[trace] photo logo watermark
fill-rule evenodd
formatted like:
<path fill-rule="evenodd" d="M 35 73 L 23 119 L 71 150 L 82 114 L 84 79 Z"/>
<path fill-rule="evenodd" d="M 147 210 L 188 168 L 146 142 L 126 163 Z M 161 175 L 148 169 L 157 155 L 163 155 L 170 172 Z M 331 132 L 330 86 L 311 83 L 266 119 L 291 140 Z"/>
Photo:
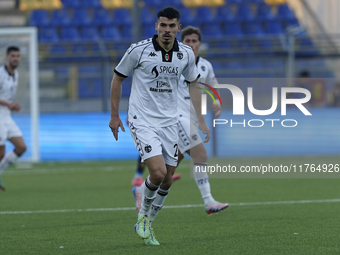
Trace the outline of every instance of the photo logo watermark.
<path fill-rule="evenodd" d="M 286 117 L 287 111 L 287 105 L 295 105 L 304 115 L 309 116 L 313 115 L 302 104 L 309 102 L 311 98 L 311 94 L 310 91 L 304 88 L 292 87 L 281 87 L 281 115 Z M 286 119 L 282 120 L 278 119 L 252 119 L 246 122 L 246 119 L 242 122 L 233 122 L 233 120 L 221 119 L 213 119 L 213 128 L 217 125 L 225 125 L 229 123 L 231 127 L 238 125 L 243 125 L 245 128 L 247 123 L 249 127 L 263 127 L 267 121 L 273 127 L 275 126 L 274 122 L 280 121 L 283 127 L 296 127 L 298 123 L 293 119 Z M 241 89 L 234 85 L 228 84 L 217 84 L 214 88 L 223 89 L 227 89 L 231 92 L 233 101 L 233 115 L 244 115 L 245 97 Z M 255 109 L 253 102 L 253 88 L 249 87 L 247 89 L 247 104 L 250 112 L 259 116 L 266 116 L 275 112 L 278 106 L 278 87 L 272 87 L 272 104 L 270 108 L 266 110 L 261 110 Z M 202 93 L 202 102 L 201 111 L 202 115 L 207 115 L 207 95 Z M 204 83 L 199 83 L 209 88 L 217 97 L 222 106 L 222 101 L 216 90 L 210 86 Z M 299 93 L 305 96 L 301 98 L 288 98 L 288 93 Z M 208 91 L 206 89 L 200 88 L 212 97 L 216 105 L 217 103 L 212 94 Z"/>

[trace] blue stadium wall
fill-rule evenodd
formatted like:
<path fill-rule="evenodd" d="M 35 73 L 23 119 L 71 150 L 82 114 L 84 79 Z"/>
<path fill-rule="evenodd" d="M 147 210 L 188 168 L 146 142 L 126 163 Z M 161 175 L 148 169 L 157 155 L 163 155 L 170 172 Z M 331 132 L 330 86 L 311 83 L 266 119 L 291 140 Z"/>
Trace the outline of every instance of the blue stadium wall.
<path fill-rule="evenodd" d="M 324 108 L 320 109 L 311 109 L 312 116 L 304 116 L 299 109 L 287 109 L 287 116 L 281 116 L 279 111 L 269 116 L 256 116 L 248 112 L 243 116 L 233 116 L 231 111 L 224 111 L 220 119 L 227 119 L 229 123 L 225 125 L 217 125 L 216 130 L 216 148 L 217 156 L 224 157 L 283 156 L 320 155 L 335 155 L 340 154 L 340 111 L 336 108 Z M 89 160 L 106 160 L 135 159 L 138 155 L 125 122 L 127 113 L 121 113 L 121 118 L 126 128 L 126 132 L 119 131 L 119 139 L 116 143 L 108 126 L 110 115 L 106 113 L 89 114 L 41 114 L 40 119 L 39 141 L 41 161 L 66 161 Z M 271 127 L 271 122 L 265 121 L 265 125 L 260 128 L 254 128 L 237 124 L 230 128 L 231 119 L 235 122 L 247 121 L 251 119 L 296 119 L 299 125 L 294 128 L 283 128 L 279 122 L 275 122 L 275 128 Z M 23 159 L 31 157 L 30 118 L 26 115 L 14 115 L 13 117 L 21 128 L 29 148 Z M 213 154 L 212 141 L 205 145 L 209 155 Z M 211 124 L 212 114 L 207 115 L 207 121 Z M 7 151 L 13 147 L 8 143 Z M 252 125 L 258 125 L 260 122 L 253 122 Z"/>

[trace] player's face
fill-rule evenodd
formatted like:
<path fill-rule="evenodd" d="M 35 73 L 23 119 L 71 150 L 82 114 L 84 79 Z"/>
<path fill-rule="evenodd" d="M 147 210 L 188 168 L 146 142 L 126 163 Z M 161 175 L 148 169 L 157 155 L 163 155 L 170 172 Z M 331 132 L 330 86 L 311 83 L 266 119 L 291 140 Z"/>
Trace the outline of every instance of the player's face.
<path fill-rule="evenodd" d="M 157 23 L 155 23 L 155 28 L 158 32 L 158 37 L 161 42 L 165 45 L 167 45 L 173 43 L 175 39 L 177 34 L 180 30 L 181 26 L 176 18 L 174 19 L 169 19 L 165 17 L 160 17 Z"/>
<path fill-rule="evenodd" d="M 201 42 L 199 40 L 199 36 L 196 34 L 189 34 L 191 35 L 186 35 L 183 40 L 183 43 L 188 46 L 190 46 L 193 50 L 196 57 L 198 56 L 198 51 L 201 44 Z"/>
<path fill-rule="evenodd" d="M 7 55 L 6 60 L 7 58 L 7 62 L 11 67 L 11 68 L 15 69 L 19 65 L 20 61 L 20 52 L 18 51 L 12 51 Z"/>

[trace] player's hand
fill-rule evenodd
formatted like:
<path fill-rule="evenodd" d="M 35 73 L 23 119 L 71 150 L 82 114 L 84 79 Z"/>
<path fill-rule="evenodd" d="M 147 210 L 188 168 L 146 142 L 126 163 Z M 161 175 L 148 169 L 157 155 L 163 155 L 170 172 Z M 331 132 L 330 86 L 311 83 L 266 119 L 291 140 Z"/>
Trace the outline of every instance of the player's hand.
<path fill-rule="evenodd" d="M 215 111 L 215 113 L 214 117 L 217 118 L 219 118 L 221 114 L 221 110 L 222 110 L 221 106 L 218 102 L 217 106 L 216 104 L 213 104 L 213 108 L 212 106 L 214 113 Z"/>
<path fill-rule="evenodd" d="M 10 102 L 12 103 L 8 103 L 7 107 L 12 111 L 20 111 L 21 107 L 18 103 L 14 102 Z"/>
<path fill-rule="evenodd" d="M 110 127 L 113 134 L 117 142 L 118 138 L 118 136 L 119 128 L 119 126 L 124 133 L 125 131 L 125 129 L 120 118 L 118 117 L 111 117 L 109 124 L 109 128 Z"/>
<path fill-rule="evenodd" d="M 202 120 L 200 120 L 199 123 L 199 128 L 203 133 L 204 134 L 206 135 L 204 143 L 207 143 L 210 139 L 210 130 L 207 125 L 204 119 Z"/>

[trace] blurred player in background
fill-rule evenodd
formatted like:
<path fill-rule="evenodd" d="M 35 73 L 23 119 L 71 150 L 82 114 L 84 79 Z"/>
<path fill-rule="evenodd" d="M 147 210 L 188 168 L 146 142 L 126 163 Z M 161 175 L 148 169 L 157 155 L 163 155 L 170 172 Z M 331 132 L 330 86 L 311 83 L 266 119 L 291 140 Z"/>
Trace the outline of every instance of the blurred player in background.
<path fill-rule="evenodd" d="M 137 167 L 133 178 L 131 182 L 131 185 L 134 186 L 140 186 L 144 183 L 143 174 L 146 166 L 144 161 L 143 163 L 140 154 L 137 160 Z"/>
<path fill-rule="evenodd" d="M 180 30 L 180 13 L 173 8 L 165 8 L 158 13 L 155 28 L 158 34 L 153 37 L 131 45 L 116 68 L 111 87 L 111 119 L 109 125 L 116 140 L 118 139 L 118 127 L 125 131 L 119 115 L 119 103 L 121 95 L 123 81 L 129 74 L 133 73 L 133 78 L 129 106 L 128 118 L 131 135 L 140 154 L 147 166 L 150 174 L 141 187 L 142 197 L 141 208 L 138 214 L 138 218 L 135 228 L 136 233 L 145 240 L 146 245 L 160 245 L 155 237 L 151 224 L 162 207 L 172 183 L 172 176 L 176 169 L 178 157 L 178 115 L 177 104 L 179 80 L 182 74 L 192 87 L 200 76 L 195 64 L 195 57 L 191 48 L 180 43 L 176 39 L 176 35 Z M 194 102 L 194 107 L 199 115 L 199 127 L 207 135 L 206 142 L 210 139 L 210 131 L 205 122 L 204 117 L 200 114 L 201 100 L 201 91 L 197 89 L 190 89 L 190 95 Z"/>
<path fill-rule="evenodd" d="M 26 145 L 21 131 L 17 125 L 11 117 L 11 111 L 19 111 L 21 107 L 14 99 L 17 88 L 19 78 L 17 68 L 20 62 L 20 48 L 13 46 L 7 48 L 6 64 L 0 67 L 0 161 L 0 189 L 5 191 L 5 188 L 1 182 L 1 175 L 6 168 L 17 161 L 17 160 L 26 150 Z M 8 139 L 15 147 L 15 150 L 8 152 L 5 156 L 5 144 Z"/>
<path fill-rule="evenodd" d="M 179 117 L 179 146 L 178 165 L 183 159 L 185 154 L 188 153 L 194 162 L 193 171 L 193 176 L 200 191 L 205 207 L 207 213 L 210 214 L 218 212 L 227 208 L 229 204 L 217 202 L 211 195 L 210 185 L 207 172 L 196 173 L 195 170 L 197 166 L 206 168 L 208 159 L 207 152 L 203 144 L 198 131 L 198 121 L 191 102 L 188 87 L 183 77 L 182 77 L 179 88 L 179 99 L 178 103 Z M 217 84 L 213 68 L 210 62 L 198 55 L 198 53 L 201 43 L 201 31 L 197 28 L 190 26 L 182 30 L 181 35 L 182 42 L 186 45 L 190 46 L 193 50 L 195 55 L 195 62 L 201 75 L 200 80 L 201 81 L 213 87 Z M 219 118 L 221 111 L 221 106 L 218 101 L 217 105 L 213 104 L 213 109 L 215 112 L 215 118 Z"/>
<path fill-rule="evenodd" d="M 330 106 L 336 107 L 340 107 L 340 82 L 336 82 L 333 87 L 333 89 L 330 96 Z"/>
<path fill-rule="evenodd" d="M 207 153 L 199 134 L 198 129 L 198 121 L 197 116 L 191 102 L 188 87 L 184 77 L 182 76 L 179 84 L 178 95 L 179 127 L 179 137 L 178 146 L 179 150 L 178 161 L 178 165 L 183 159 L 185 154 L 188 153 L 194 161 L 193 172 L 193 176 L 203 199 L 206 211 L 209 214 L 215 213 L 223 210 L 228 207 L 228 203 L 221 203 L 217 201 L 212 197 L 211 192 L 210 185 L 207 172 L 195 173 L 194 169 L 198 166 L 201 167 L 206 167 L 208 159 Z M 181 37 L 183 44 L 190 46 L 195 54 L 195 62 L 201 75 L 200 80 L 208 85 L 215 86 L 217 82 L 211 63 L 198 55 L 199 48 L 201 44 L 201 31 L 197 28 L 190 26 L 183 29 L 181 33 Z M 140 189 L 136 187 L 135 188 L 136 206 L 137 211 L 140 207 Z M 215 113 L 215 118 L 219 118 L 221 111 L 220 103 L 212 106 Z"/>

